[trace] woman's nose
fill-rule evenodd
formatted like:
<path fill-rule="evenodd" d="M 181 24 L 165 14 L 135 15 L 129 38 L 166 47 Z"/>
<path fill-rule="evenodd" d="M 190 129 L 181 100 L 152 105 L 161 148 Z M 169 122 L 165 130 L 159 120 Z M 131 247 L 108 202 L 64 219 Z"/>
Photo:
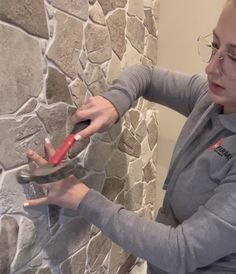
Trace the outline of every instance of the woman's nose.
<path fill-rule="evenodd" d="M 219 55 L 218 51 L 216 54 L 212 56 L 208 64 L 205 69 L 206 74 L 209 75 L 221 75 L 222 73 L 222 67 L 223 57 Z"/>

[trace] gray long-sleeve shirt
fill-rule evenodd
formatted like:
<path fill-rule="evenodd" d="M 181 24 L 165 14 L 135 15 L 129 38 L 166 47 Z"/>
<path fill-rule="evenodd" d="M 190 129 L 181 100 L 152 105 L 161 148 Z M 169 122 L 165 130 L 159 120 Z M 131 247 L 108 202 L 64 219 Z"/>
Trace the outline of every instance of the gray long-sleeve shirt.
<path fill-rule="evenodd" d="M 183 114 L 188 117 L 176 145 L 164 187 L 166 191 L 163 207 L 158 213 L 157 222 L 138 217 L 135 213 L 125 210 L 123 206 L 112 203 L 96 191 L 90 190 L 80 204 L 79 211 L 86 220 L 96 225 L 109 237 L 115 242 L 134 254 L 147 260 L 149 264 L 148 273 L 162 273 L 183 274 L 187 273 L 202 274 L 217 274 L 236 273 L 236 163 L 235 159 L 236 151 L 236 114 L 222 115 L 220 106 L 210 102 L 207 93 L 207 83 L 205 78 L 197 75 L 193 76 L 148 67 L 140 65 L 136 65 L 125 70 L 114 83 L 104 97 L 111 101 L 121 117 L 131 106 L 133 101 L 142 96 L 147 99 L 167 106 Z"/>

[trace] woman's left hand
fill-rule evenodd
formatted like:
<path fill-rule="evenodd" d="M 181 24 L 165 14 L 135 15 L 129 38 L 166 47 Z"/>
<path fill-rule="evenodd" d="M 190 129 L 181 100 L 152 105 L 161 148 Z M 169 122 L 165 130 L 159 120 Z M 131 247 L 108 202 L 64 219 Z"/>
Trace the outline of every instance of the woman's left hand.
<path fill-rule="evenodd" d="M 25 207 L 31 206 L 35 206 L 49 204 L 54 204 L 64 208 L 77 209 L 81 200 L 82 200 L 89 190 L 87 186 L 81 182 L 73 175 L 69 176 L 69 177 L 59 181 L 51 183 L 41 185 L 47 195 L 43 197 L 31 200 L 27 200 L 24 204 Z M 39 155 L 33 150 L 29 150 L 27 153 L 28 158 L 35 162 L 39 165 L 43 165 L 47 163 L 47 161 Z M 48 140 L 45 144 L 45 150 L 49 157 L 53 155 L 55 151 L 51 144 Z"/>

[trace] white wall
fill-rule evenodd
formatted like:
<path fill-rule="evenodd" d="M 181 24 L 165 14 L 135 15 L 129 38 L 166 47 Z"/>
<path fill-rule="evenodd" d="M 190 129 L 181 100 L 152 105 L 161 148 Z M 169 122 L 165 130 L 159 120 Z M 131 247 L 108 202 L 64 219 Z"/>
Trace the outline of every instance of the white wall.
<path fill-rule="evenodd" d="M 197 37 L 202 34 L 207 34 L 211 32 L 215 25 L 225 0 L 159 0 L 160 8 L 158 51 L 158 66 L 189 73 L 204 73 L 205 64 L 201 62 L 197 54 L 196 41 Z M 176 139 L 183 124 L 185 118 L 177 113 L 166 108 L 158 106 L 160 112 L 159 117 L 159 131 L 158 174 L 159 182 L 163 182 L 166 175 L 171 156 Z M 159 192 L 159 199 L 161 194 Z"/>

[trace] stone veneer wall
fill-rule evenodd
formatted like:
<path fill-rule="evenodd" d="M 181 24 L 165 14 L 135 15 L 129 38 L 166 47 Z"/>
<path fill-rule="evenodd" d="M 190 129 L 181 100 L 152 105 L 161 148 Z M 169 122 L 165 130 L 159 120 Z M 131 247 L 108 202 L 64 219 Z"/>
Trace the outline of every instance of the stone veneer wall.
<path fill-rule="evenodd" d="M 44 137 L 49 136 L 56 147 L 61 143 L 71 126 L 69 117 L 76 107 L 81 105 L 87 97 L 103 93 L 117 75 L 125 66 L 135 63 L 156 63 L 157 55 L 157 34 L 158 0 L 18 0 L 0 0 L 0 92 L 1 96 L 0 117 L 0 251 L 0 274 L 16 273 L 39 274 L 126 273 L 135 262 L 135 258 L 110 241 L 95 227 L 88 224 L 73 211 L 61 209 L 55 206 L 48 206 L 26 209 L 22 206 L 27 197 L 36 197 L 43 195 L 37 185 L 20 185 L 16 182 L 15 173 L 20 168 L 27 167 L 28 163 L 25 153 L 27 148 L 32 148 L 43 154 Z M 156 185 L 156 167 L 157 132 L 158 126 L 155 111 L 151 111 L 151 105 L 140 99 L 126 115 L 122 121 L 114 126 L 108 133 L 95 135 L 81 144 L 76 145 L 70 154 L 71 158 L 77 155 L 79 161 L 84 167 L 86 175 L 82 179 L 90 186 L 100 191 L 110 199 L 123 204 L 128 209 L 148 218 L 152 218 L 155 207 Z"/>

